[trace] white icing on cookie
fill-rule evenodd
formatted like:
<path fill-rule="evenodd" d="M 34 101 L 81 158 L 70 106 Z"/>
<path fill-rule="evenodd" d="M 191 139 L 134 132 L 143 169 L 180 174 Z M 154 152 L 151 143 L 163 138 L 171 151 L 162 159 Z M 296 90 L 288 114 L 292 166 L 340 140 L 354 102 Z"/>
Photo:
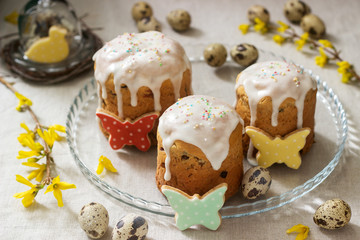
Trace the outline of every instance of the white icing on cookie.
<path fill-rule="evenodd" d="M 159 123 L 158 130 L 161 137 L 166 156 L 165 165 L 166 170 L 163 178 L 168 181 L 171 177 L 169 166 L 170 162 L 170 149 L 176 140 L 180 140 L 187 143 L 194 145 L 200 148 L 210 162 L 214 170 L 218 170 L 228 154 L 229 148 L 229 137 L 240 121 L 243 127 L 243 121 L 234 109 L 226 103 L 213 97 L 198 95 L 194 95 L 183 98 L 168 108 L 160 118 Z"/>
<path fill-rule="evenodd" d="M 288 98 L 293 98 L 295 101 L 295 105 L 297 108 L 297 128 L 302 128 L 303 120 L 304 101 L 307 93 L 310 89 L 316 90 L 316 83 L 309 74 L 304 72 L 301 68 L 293 64 L 277 61 L 269 61 L 255 64 L 249 67 L 242 72 L 235 86 L 235 90 L 242 85 L 248 97 L 250 111 L 251 117 L 250 126 L 255 126 L 257 111 L 257 103 L 264 97 L 270 96 L 272 100 L 272 115 L 271 120 L 272 126 L 277 126 L 278 122 L 278 113 L 281 103 Z M 249 162 L 256 165 L 256 161 L 252 158 L 253 147 L 251 141 L 247 155 Z"/>
<path fill-rule="evenodd" d="M 126 33 L 106 43 L 101 49 L 97 51 L 93 57 L 96 65 L 95 74 L 95 79 L 100 83 L 102 90 L 102 98 L 106 99 L 105 83 L 112 73 L 114 77 L 115 92 L 117 96 L 118 113 L 119 117 L 123 117 L 122 105 L 121 85 L 125 84 L 128 88 L 131 94 L 131 106 L 137 106 L 137 92 L 140 87 L 145 86 L 150 88 L 154 96 L 154 104 L 155 111 L 161 111 L 160 96 L 160 90 L 162 83 L 169 78 L 174 88 L 175 99 L 180 98 L 180 90 L 183 74 L 188 68 L 191 72 L 191 65 L 181 45 L 176 41 L 166 37 L 162 33 L 153 31 L 135 34 L 133 33 Z"/>

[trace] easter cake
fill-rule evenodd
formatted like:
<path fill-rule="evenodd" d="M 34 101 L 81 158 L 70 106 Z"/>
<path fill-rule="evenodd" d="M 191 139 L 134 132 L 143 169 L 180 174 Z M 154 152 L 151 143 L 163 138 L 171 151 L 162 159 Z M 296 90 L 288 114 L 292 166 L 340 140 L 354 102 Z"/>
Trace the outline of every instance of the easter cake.
<path fill-rule="evenodd" d="M 192 94 L 191 81 L 191 66 L 183 48 L 178 42 L 165 36 L 161 32 L 152 31 L 138 34 L 126 33 L 106 43 L 93 57 L 95 64 L 95 78 L 98 84 L 99 105 L 97 111 L 97 115 L 101 121 L 100 128 L 109 139 L 110 146 L 115 150 L 119 149 L 126 145 L 135 145 L 139 150 L 146 151 L 152 145 L 156 145 L 156 136 L 158 117 L 179 98 Z"/>
<path fill-rule="evenodd" d="M 298 129 L 307 128 L 311 131 L 306 138 L 306 143 L 302 149 L 302 153 L 308 152 L 314 141 L 314 118 L 316 103 L 316 96 L 317 90 L 316 83 L 312 77 L 296 65 L 280 61 L 269 61 L 255 64 L 247 68 L 238 75 L 235 88 L 236 92 L 236 110 L 244 120 L 245 127 L 250 126 L 259 128 L 271 137 L 284 137 Z M 244 134 L 243 139 L 243 150 L 249 161 L 252 165 L 258 165 L 254 158 L 255 154 L 253 145 L 248 135 Z"/>
<path fill-rule="evenodd" d="M 158 148 L 156 178 L 157 185 L 160 190 L 163 185 L 174 187 L 190 195 L 198 194 L 202 195 L 220 184 L 225 183 L 229 186 L 225 196 L 226 199 L 235 194 L 239 189 L 243 173 L 243 161 L 242 143 L 243 121 L 233 108 L 226 103 L 213 97 L 196 95 L 183 98 L 168 108 L 160 118 L 157 137 L 158 141 Z"/>

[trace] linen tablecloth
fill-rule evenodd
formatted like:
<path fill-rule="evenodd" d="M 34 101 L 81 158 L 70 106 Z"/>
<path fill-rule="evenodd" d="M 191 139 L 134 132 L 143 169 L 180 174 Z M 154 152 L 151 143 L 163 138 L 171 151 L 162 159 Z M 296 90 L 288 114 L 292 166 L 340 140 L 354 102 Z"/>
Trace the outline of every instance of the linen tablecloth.
<path fill-rule="evenodd" d="M 204 228 L 180 231 L 175 227 L 173 219 L 144 212 L 126 205 L 110 197 L 88 181 L 75 163 L 66 142 L 55 145 L 53 155 L 56 161 L 56 174 L 60 174 L 62 180 L 76 184 L 77 189 L 63 191 L 64 207 L 59 208 L 52 193 L 44 195 L 42 190 L 36 198 L 36 203 L 27 209 L 23 207 L 20 200 L 13 198 L 14 193 L 25 191 L 27 187 L 15 181 L 15 174 L 27 175 L 26 167 L 21 165 L 16 156 L 21 147 L 16 138 L 22 131 L 20 123 L 25 122 L 32 126 L 33 121 L 28 113 L 20 113 L 15 110 L 18 101 L 9 90 L 0 84 L 0 124 L 1 128 L 0 143 L 0 187 L 0 239 L 87 239 L 77 220 L 77 215 L 83 205 L 93 201 L 101 203 L 108 209 L 110 217 L 109 229 L 103 239 L 111 239 L 111 230 L 122 215 L 133 212 L 143 215 L 149 221 L 149 231 L 146 239 L 296 239 L 294 234 L 287 235 L 286 230 L 292 226 L 300 223 L 310 227 L 309 239 L 360 239 L 360 183 L 359 138 L 360 114 L 359 110 L 360 94 L 359 85 L 342 84 L 336 66 L 332 64 L 322 68 L 316 66 L 312 56 L 297 51 L 293 44 L 277 45 L 269 36 L 252 33 L 243 36 L 238 29 L 238 24 L 247 23 L 246 11 L 249 7 L 256 3 L 263 5 L 269 10 L 272 21 L 280 20 L 286 22 L 283 12 L 284 1 L 271 0 L 265 1 L 227 0 L 218 1 L 214 0 L 206 1 L 148 0 L 154 11 L 155 17 L 161 22 L 164 33 L 178 40 L 184 47 L 189 56 L 200 53 L 207 44 L 217 42 L 230 46 L 245 42 L 286 57 L 313 70 L 336 92 L 346 111 L 349 127 L 349 134 L 343 155 L 338 165 L 326 180 L 311 192 L 291 203 L 284 206 L 264 213 L 238 218 L 224 220 L 218 231 L 211 231 Z M 327 28 L 327 36 L 341 52 L 341 56 L 354 65 L 360 72 L 360 27 L 360 1 L 320 0 L 322 1 L 306 1 L 314 13 L 322 18 Z M 94 76 L 91 71 L 72 80 L 52 85 L 35 84 L 24 81 L 20 78 L 5 78 L 9 81 L 15 83 L 14 87 L 33 101 L 33 109 L 44 125 L 57 124 L 65 125 L 66 117 L 69 107 L 77 93 Z M 107 41 L 124 32 L 137 32 L 136 25 L 131 16 L 131 8 L 135 1 L 107 0 L 103 1 L 89 0 L 70 1 L 79 15 L 90 14 L 85 20 L 90 27 L 103 27 L 97 33 L 103 40 Z M 319 228 L 313 221 L 312 217 L 317 207 L 325 201 L 334 198 L 342 198 L 352 207 L 352 218 L 349 224 L 342 229 L 331 231 Z M 174 32 L 166 22 L 166 13 L 178 8 L 187 9 L 192 17 L 192 30 L 182 33 Z M 0 36 L 17 31 L 15 26 L 3 21 L 4 17 L 14 10 L 20 10 L 26 1 L 1 0 L 0 5 Z M 1 61 L 0 74 L 5 76 L 9 71 Z M 300 32 L 299 27 L 294 27 Z"/>

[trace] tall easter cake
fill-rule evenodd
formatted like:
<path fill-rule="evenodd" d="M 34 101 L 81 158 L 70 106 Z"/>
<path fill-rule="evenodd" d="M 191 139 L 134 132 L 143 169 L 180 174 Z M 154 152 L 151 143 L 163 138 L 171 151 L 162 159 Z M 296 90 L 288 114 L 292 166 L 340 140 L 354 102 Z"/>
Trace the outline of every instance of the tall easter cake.
<path fill-rule="evenodd" d="M 191 66 L 183 48 L 179 43 L 159 32 L 151 31 L 137 34 L 131 33 L 125 33 L 106 43 L 93 57 L 95 64 L 95 78 L 98 84 L 99 105 L 97 111 L 97 115 L 102 122 L 101 129 L 109 139 L 111 147 L 116 150 L 125 145 L 134 145 L 144 152 L 152 145 L 156 145 L 157 118 L 171 105 L 179 98 L 192 94 L 191 81 Z M 143 133 L 148 131 L 148 135 L 141 135 L 141 141 L 136 133 Z M 146 120 L 148 124 L 142 124 Z M 108 124 L 114 122 L 113 126 Z M 121 128 L 115 127 L 125 125 Z M 134 128 L 135 133 L 131 132 Z"/>
<path fill-rule="evenodd" d="M 156 180 L 159 190 L 163 184 L 174 187 L 183 191 L 190 195 L 198 194 L 202 195 L 221 183 L 227 183 L 229 187 L 224 197 L 228 198 L 236 193 L 239 189 L 243 173 L 243 166 L 242 162 L 243 158 L 242 143 L 243 121 L 233 108 L 224 102 L 213 97 L 197 95 L 193 95 L 180 100 L 168 108 L 160 118 L 157 139 L 158 137 L 158 147 Z"/>
<path fill-rule="evenodd" d="M 276 61 L 269 61 L 255 64 L 247 68 L 238 75 L 235 88 L 236 92 L 236 110 L 244 120 L 245 127 L 250 126 L 256 127 L 261 129 L 273 137 L 279 136 L 283 137 L 288 134 L 298 129 L 307 127 L 311 130 L 306 140 L 302 153 L 308 152 L 314 140 L 314 118 L 316 103 L 316 96 L 317 90 L 316 83 L 309 74 L 303 71 L 300 67 L 286 62 Z M 247 135 L 244 135 L 243 146 L 244 152 L 251 164 L 257 165 L 254 155 L 254 149 Z"/>

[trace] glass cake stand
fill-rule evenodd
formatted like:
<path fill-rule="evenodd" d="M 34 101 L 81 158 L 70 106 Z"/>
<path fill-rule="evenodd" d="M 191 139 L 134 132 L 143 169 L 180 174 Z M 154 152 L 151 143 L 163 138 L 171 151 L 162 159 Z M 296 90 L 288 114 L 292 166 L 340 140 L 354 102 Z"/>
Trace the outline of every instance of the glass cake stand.
<path fill-rule="evenodd" d="M 156 147 L 145 153 L 139 151 L 132 147 L 126 147 L 119 152 L 112 151 L 106 139 L 100 130 L 95 115 L 98 102 L 96 81 L 93 79 L 81 89 L 70 107 L 66 123 L 68 144 L 76 163 L 86 178 L 107 194 L 121 202 L 145 211 L 169 217 L 174 216 L 174 212 L 156 186 L 155 180 L 156 162 Z M 316 80 L 318 89 L 315 119 L 315 141 L 310 152 L 303 156 L 302 166 L 297 170 L 290 169 L 283 165 L 276 165 L 269 168 L 273 181 L 270 189 L 266 195 L 255 200 L 245 200 L 240 192 L 228 200 L 220 211 L 222 218 L 233 218 L 256 214 L 283 206 L 301 197 L 312 190 L 328 177 L 338 163 L 344 148 L 348 129 L 346 115 L 341 102 L 331 88 L 310 70 L 304 69 Z M 202 57 L 190 58 L 193 68 L 193 85 L 194 93 L 219 97 L 231 104 L 235 101 L 235 93 L 234 88 L 236 75 L 244 69 L 236 65 L 228 59 L 224 67 L 215 69 L 208 66 Z M 118 170 L 118 174 L 108 173 L 97 176 L 96 171 L 99 155 L 106 155 Z M 260 50 L 258 61 L 275 60 L 286 60 L 285 58 L 266 51 Z M 244 168 L 245 172 L 250 166 L 244 159 Z"/>

